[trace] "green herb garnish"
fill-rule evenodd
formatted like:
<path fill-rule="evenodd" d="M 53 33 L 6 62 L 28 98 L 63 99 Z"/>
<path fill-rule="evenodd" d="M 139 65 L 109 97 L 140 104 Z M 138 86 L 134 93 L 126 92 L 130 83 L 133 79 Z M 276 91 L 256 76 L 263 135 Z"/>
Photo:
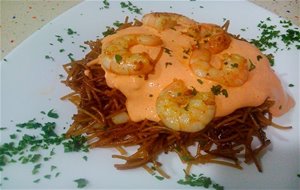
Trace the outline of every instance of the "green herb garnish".
<path fill-rule="evenodd" d="M 40 179 L 37 179 L 32 182 L 34 183 L 39 183 L 40 181 Z"/>
<path fill-rule="evenodd" d="M 54 58 L 48 55 L 45 55 L 45 59 L 49 59 L 53 61 L 54 61 Z"/>
<path fill-rule="evenodd" d="M 263 58 L 262 57 L 261 55 L 257 55 L 257 61 L 258 61 Z"/>
<path fill-rule="evenodd" d="M 165 48 L 163 48 L 165 53 L 169 54 L 171 57 L 171 52 L 173 52 L 169 49 L 164 47 Z"/>
<path fill-rule="evenodd" d="M 190 174 L 192 175 L 186 173 L 185 179 L 181 179 L 177 181 L 177 183 L 183 185 L 187 185 L 195 187 L 213 188 L 217 190 L 223 190 L 224 188 L 224 187 L 219 185 L 219 184 L 213 182 L 210 177 L 207 177 L 202 174 L 199 174 L 198 176 L 194 174 Z"/>
<path fill-rule="evenodd" d="M 287 86 L 291 87 L 294 87 L 294 84 L 290 84 Z"/>
<path fill-rule="evenodd" d="M 266 56 L 268 59 L 271 66 L 274 66 L 275 62 L 274 61 L 274 55 L 272 54 L 267 54 Z"/>
<path fill-rule="evenodd" d="M 201 79 L 197 79 L 197 81 L 199 84 L 203 84 L 203 81 Z"/>
<path fill-rule="evenodd" d="M 11 139 L 16 139 L 17 135 L 16 137 L 16 134 L 13 134 L 11 135 L 10 136 Z"/>
<path fill-rule="evenodd" d="M 116 62 L 120 64 L 122 60 L 123 59 L 121 55 L 116 54 L 115 57 Z"/>
<path fill-rule="evenodd" d="M 170 62 L 166 62 L 165 64 L 165 68 L 169 67 L 168 66 L 168 65 L 172 65 L 172 63 Z"/>
<path fill-rule="evenodd" d="M 70 28 L 67 29 L 67 34 L 69 35 L 73 35 L 78 33 Z"/>
<path fill-rule="evenodd" d="M 213 85 L 211 88 L 212 93 L 215 95 L 220 95 L 221 94 L 225 96 L 226 97 L 228 97 L 228 93 L 226 89 L 222 89 L 222 86 L 220 85 L 215 85 L 217 86 Z"/>
<path fill-rule="evenodd" d="M 238 68 L 238 64 L 236 63 L 229 65 L 233 68 Z"/>
<path fill-rule="evenodd" d="M 48 117 L 55 118 L 55 119 L 59 118 L 59 116 L 52 108 L 47 114 Z"/>
<path fill-rule="evenodd" d="M 63 42 L 63 38 L 61 36 L 57 35 L 54 36 L 57 37 L 57 41 L 61 43 Z"/>
<path fill-rule="evenodd" d="M 192 86 L 192 90 L 191 94 L 194 96 L 197 95 L 198 91 Z"/>
<path fill-rule="evenodd" d="M 102 3 L 104 4 L 104 8 L 107 9 L 109 8 L 110 4 L 108 1 L 109 0 L 103 0 Z"/>
<path fill-rule="evenodd" d="M 87 180 L 83 178 L 80 178 L 73 181 L 77 183 L 77 188 L 83 188 L 87 186 L 88 182 Z"/>
<path fill-rule="evenodd" d="M 256 67 L 250 59 L 249 60 L 250 64 L 249 69 L 249 71 L 251 71 L 255 69 Z"/>
<path fill-rule="evenodd" d="M 45 175 L 44 178 L 49 179 L 51 179 L 51 175 L 49 174 L 47 175 Z"/>
<path fill-rule="evenodd" d="M 113 27 L 108 27 L 107 25 L 106 29 L 107 27 L 107 30 L 103 32 L 102 33 L 102 34 L 105 38 L 106 36 L 114 34 L 116 31 Z"/>
<path fill-rule="evenodd" d="M 41 168 L 41 164 L 36 164 L 38 165 L 35 165 L 32 171 L 32 173 L 33 175 L 38 173 L 40 168 Z"/>
<path fill-rule="evenodd" d="M 164 177 L 158 176 L 156 174 L 155 178 L 161 181 L 164 180 Z"/>
<path fill-rule="evenodd" d="M 51 171 L 55 170 L 57 167 L 53 165 L 51 167 Z"/>
<path fill-rule="evenodd" d="M 76 60 L 73 58 L 73 55 L 74 54 L 70 53 L 67 55 L 68 57 L 71 61 L 72 62 Z"/>
<path fill-rule="evenodd" d="M 64 151 L 67 152 L 78 152 L 82 150 L 82 151 L 87 152 L 88 152 L 88 147 L 86 143 L 87 140 L 86 137 L 82 136 L 78 135 L 80 136 L 76 136 L 74 137 L 72 136 L 68 141 L 63 143 L 64 147 Z"/>
<path fill-rule="evenodd" d="M 81 157 L 86 161 L 88 160 L 88 157 L 86 156 Z"/>
<path fill-rule="evenodd" d="M 60 172 L 57 172 L 55 175 L 55 177 L 58 177 L 60 174 Z"/>
<path fill-rule="evenodd" d="M 120 2 L 121 8 L 126 8 L 132 13 L 134 13 L 141 14 L 142 8 L 139 8 L 131 3 L 132 2 L 128 1 L 127 4 L 124 2 Z"/>

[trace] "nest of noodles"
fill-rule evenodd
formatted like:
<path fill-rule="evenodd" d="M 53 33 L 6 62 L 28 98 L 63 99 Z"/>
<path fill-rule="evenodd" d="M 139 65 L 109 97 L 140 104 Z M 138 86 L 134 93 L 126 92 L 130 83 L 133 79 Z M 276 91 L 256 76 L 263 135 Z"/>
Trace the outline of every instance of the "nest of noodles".
<path fill-rule="evenodd" d="M 287 129 L 272 122 L 272 116 L 269 110 L 274 102 L 267 100 L 261 105 L 257 107 L 247 107 L 239 109 L 227 116 L 213 119 L 202 131 L 191 133 L 175 131 L 166 127 L 161 123 L 145 120 L 138 122 L 129 121 L 122 124 L 115 124 L 111 119 L 116 115 L 126 111 L 126 98 L 119 90 L 108 87 L 104 75 L 105 73 L 99 64 L 94 64 L 88 67 L 87 63 L 97 58 L 101 51 L 101 40 L 85 42 L 91 47 L 91 50 L 84 59 L 65 64 L 64 68 L 68 74 L 67 79 L 62 82 L 74 91 L 61 99 L 66 99 L 77 105 L 78 113 L 73 116 L 73 122 L 66 134 L 67 137 L 85 135 L 91 148 L 101 147 L 102 148 L 116 148 L 120 151 L 121 155 L 114 155 L 111 157 L 125 160 L 125 164 L 116 164 L 115 167 L 121 170 L 143 167 L 152 174 L 153 170 L 146 165 L 151 162 L 156 170 L 163 176 L 167 178 L 170 177 L 160 168 L 161 164 L 156 160 L 161 153 L 176 152 L 182 161 L 187 164 L 187 172 L 189 172 L 191 166 L 198 164 L 214 163 L 233 167 L 242 170 L 241 163 L 242 158 L 246 164 L 254 163 L 259 171 L 262 172 L 262 168 L 260 162 L 260 157 L 270 142 L 267 138 L 263 129 L 270 125 L 279 128 Z M 127 155 L 125 147 L 138 145 L 136 152 L 131 155 Z M 130 23 L 125 22 L 119 29 L 125 28 L 134 25 L 140 25 L 140 22 Z M 191 153 L 187 148 L 191 146 L 196 146 L 196 153 Z M 257 139 L 259 143 L 254 146 L 254 139 Z"/>

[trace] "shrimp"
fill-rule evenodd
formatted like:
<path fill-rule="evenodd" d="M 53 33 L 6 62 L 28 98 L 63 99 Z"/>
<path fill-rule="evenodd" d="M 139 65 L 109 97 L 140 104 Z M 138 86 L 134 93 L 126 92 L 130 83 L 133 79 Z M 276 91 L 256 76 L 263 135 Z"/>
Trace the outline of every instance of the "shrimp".
<path fill-rule="evenodd" d="M 197 76 L 202 77 L 218 82 L 227 86 L 237 87 L 242 85 L 248 80 L 248 76 L 249 72 L 247 62 L 245 58 L 237 54 L 226 54 L 228 53 L 223 54 L 223 58 L 221 61 L 221 68 L 217 69 L 210 64 L 211 58 L 211 54 L 209 50 L 205 49 L 201 49 L 197 50 L 193 50 L 190 61 L 190 66 L 192 70 Z"/>
<path fill-rule="evenodd" d="M 164 124 L 168 127 L 178 131 L 192 132 L 196 132 L 202 130 L 214 117 L 216 110 L 214 95 L 210 92 L 199 92 L 194 89 L 192 90 L 187 88 L 182 80 L 175 80 L 165 88 L 161 92 L 156 101 L 156 110 L 160 118 Z"/>
<path fill-rule="evenodd" d="M 144 25 L 152 27 L 161 32 L 162 31 L 167 29 L 172 28 L 178 25 L 180 25 L 188 27 L 188 26 L 197 24 L 197 22 L 189 18 L 182 15 L 177 14 L 173 13 L 169 13 L 155 12 L 156 13 L 151 13 L 147 14 L 142 18 L 142 22 Z"/>
<path fill-rule="evenodd" d="M 231 42 L 231 38 L 230 38 L 229 34 L 220 27 L 216 25 L 212 24 L 198 24 L 200 25 L 190 27 L 186 33 L 188 35 L 194 37 L 197 42 L 198 46 L 200 46 L 200 48 L 204 48 L 209 50 L 211 53 L 215 54 L 219 53 L 228 48 Z"/>
<path fill-rule="evenodd" d="M 111 41 L 108 46 L 104 48 L 103 52 L 100 56 L 100 59 L 104 68 L 114 73 L 122 75 L 135 75 L 146 74 L 150 73 L 153 69 L 154 65 L 153 61 L 148 54 L 144 52 L 142 53 L 130 53 L 130 49 L 132 46 L 140 44 L 148 46 L 158 46 L 162 44 L 162 40 L 157 36 L 153 35 L 139 34 L 129 34 L 117 38 Z"/>

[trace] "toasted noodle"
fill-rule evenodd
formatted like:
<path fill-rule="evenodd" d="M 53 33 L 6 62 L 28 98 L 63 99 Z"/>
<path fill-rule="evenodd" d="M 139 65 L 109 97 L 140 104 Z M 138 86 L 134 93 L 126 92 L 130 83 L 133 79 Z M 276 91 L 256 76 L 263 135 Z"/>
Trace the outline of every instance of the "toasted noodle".
<path fill-rule="evenodd" d="M 270 125 L 279 128 L 283 127 L 273 123 L 271 114 L 269 110 L 274 102 L 267 100 L 261 105 L 257 107 L 248 107 L 239 109 L 227 116 L 213 119 L 206 127 L 205 129 L 195 133 L 179 132 L 166 127 L 161 123 L 145 120 L 138 122 L 134 122 L 130 121 L 125 123 L 116 125 L 112 120 L 113 116 L 126 110 L 126 98 L 119 90 L 108 87 L 105 80 L 105 72 L 98 63 L 87 67 L 86 63 L 96 59 L 101 52 L 101 39 L 96 41 L 87 43 L 91 48 L 91 52 L 86 55 L 84 59 L 67 64 L 64 67 L 68 75 L 67 79 L 63 82 L 74 91 L 70 94 L 63 97 L 63 99 L 67 99 L 74 103 L 78 108 L 78 113 L 73 116 L 73 123 L 67 132 L 67 137 L 82 135 L 86 135 L 90 147 L 115 148 L 121 152 L 121 155 L 113 155 L 114 158 L 118 158 L 124 160 L 125 164 L 116 164 L 115 167 L 120 170 L 140 167 L 144 167 L 149 173 L 153 172 L 146 164 L 151 162 L 159 173 L 167 178 L 169 177 L 161 168 L 157 160 L 158 156 L 162 153 L 172 152 L 176 152 L 184 163 L 188 163 L 188 171 L 191 165 L 213 163 L 224 165 L 240 169 L 242 168 L 240 164 L 242 156 L 246 163 L 255 163 L 258 171 L 262 172 L 262 168 L 260 164 L 260 156 L 270 143 L 263 129 Z M 138 145 L 136 152 L 131 155 L 126 155 L 125 147 Z M 191 153 L 188 149 L 189 146 L 197 146 L 197 153 Z M 253 147 L 253 142 L 254 138 L 258 139 L 259 144 Z M 133 24 L 127 23 L 123 27 L 128 27 Z M 89 74 L 84 74 L 88 68 Z"/>

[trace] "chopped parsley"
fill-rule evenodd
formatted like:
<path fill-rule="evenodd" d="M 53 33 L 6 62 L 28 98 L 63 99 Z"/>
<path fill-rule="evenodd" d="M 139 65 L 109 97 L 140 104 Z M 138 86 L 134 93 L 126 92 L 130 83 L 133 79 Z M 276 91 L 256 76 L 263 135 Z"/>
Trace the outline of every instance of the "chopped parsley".
<path fill-rule="evenodd" d="M 230 67 L 234 68 L 238 68 L 238 64 L 236 63 L 230 65 L 232 66 Z"/>
<path fill-rule="evenodd" d="M 249 69 L 249 71 L 251 71 L 255 69 L 256 67 L 254 63 L 253 65 L 253 62 L 249 59 L 250 64 Z"/>
<path fill-rule="evenodd" d="M 67 29 L 67 34 L 69 35 L 73 35 L 78 33 L 70 28 Z"/>
<path fill-rule="evenodd" d="M 47 114 L 48 117 L 57 119 L 58 117 L 59 119 L 59 116 L 52 108 Z"/>
<path fill-rule="evenodd" d="M 113 27 L 108 27 L 107 25 L 106 29 L 107 27 L 107 30 L 103 32 L 102 33 L 102 34 L 105 38 L 106 36 L 114 34 L 116 31 Z"/>
<path fill-rule="evenodd" d="M 198 91 L 192 86 L 192 94 L 193 96 L 197 95 Z"/>
<path fill-rule="evenodd" d="M 164 177 L 156 175 L 155 178 L 161 181 L 164 180 Z"/>
<path fill-rule="evenodd" d="M 107 1 L 109 0 L 104 0 L 101 2 L 105 5 L 104 6 L 103 8 L 108 9 L 110 5 L 111 4 Z M 101 8 L 100 7 L 100 9 L 101 9 Z"/>
<path fill-rule="evenodd" d="M 267 51 L 265 50 L 275 48 L 277 52 L 278 49 L 277 44 L 277 42 L 280 40 L 284 43 L 287 49 L 290 49 L 290 46 L 294 44 L 297 49 L 300 49 L 300 44 L 299 46 L 300 38 L 300 32 L 298 28 L 291 28 L 293 24 L 289 21 L 283 21 L 285 20 L 280 21 L 281 26 L 286 29 L 285 32 L 281 32 L 281 31 L 277 29 L 277 25 L 270 25 L 266 22 L 272 20 L 268 17 L 266 21 L 262 21 L 257 25 L 261 33 L 259 37 L 258 35 L 258 39 L 251 39 L 251 43 L 252 43 L 262 51 Z"/>
<path fill-rule="evenodd" d="M 56 37 L 58 42 L 62 43 L 63 42 L 63 38 L 61 36 L 57 35 L 54 36 Z"/>
<path fill-rule="evenodd" d="M 242 31 L 246 31 L 246 29 L 242 28 L 243 29 L 239 29 Z"/>
<path fill-rule="evenodd" d="M 113 24 L 114 26 L 119 27 L 123 25 L 124 24 L 119 21 L 115 21 Z"/>
<path fill-rule="evenodd" d="M 263 58 L 262 57 L 261 55 L 257 55 L 257 61 L 261 61 L 259 60 Z"/>
<path fill-rule="evenodd" d="M 34 129 L 41 128 L 42 126 L 42 124 L 35 121 L 37 120 L 33 119 L 25 123 L 17 124 L 16 127 L 24 128 L 29 129 Z"/>
<path fill-rule="evenodd" d="M 88 182 L 87 180 L 83 178 L 80 178 L 73 181 L 77 183 L 77 188 L 83 188 L 87 186 Z"/>
<path fill-rule="evenodd" d="M 274 55 L 272 54 L 267 54 L 266 56 L 268 59 L 271 66 L 274 66 L 275 62 L 274 61 Z"/>
<path fill-rule="evenodd" d="M 49 179 L 51 179 L 51 175 L 49 174 L 47 175 L 45 175 L 44 178 Z"/>
<path fill-rule="evenodd" d="M 121 55 L 116 54 L 115 57 L 116 62 L 119 64 L 121 63 L 122 59 L 123 59 Z"/>
<path fill-rule="evenodd" d="M 165 68 L 166 68 L 170 65 L 172 65 L 172 63 L 170 62 L 166 62 L 165 64 Z"/>
<path fill-rule="evenodd" d="M 16 137 L 16 134 L 13 134 L 11 135 L 10 136 L 11 139 L 16 139 L 17 135 Z"/>
<path fill-rule="evenodd" d="M 55 177 L 58 177 L 60 174 L 60 172 L 57 172 L 55 175 Z"/>
<path fill-rule="evenodd" d="M 165 48 L 163 48 L 165 53 L 169 54 L 171 57 L 171 52 L 173 52 L 169 49 L 164 47 Z"/>
<path fill-rule="evenodd" d="M 198 176 L 194 174 L 188 174 L 186 173 L 185 179 L 181 179 L 176 182 L 179 184 L 184 185 L 188 185 L 194 187 L 215 188 L 213 189 L 218 190 L 223 190 L 224 188 L 224 187 L 218 184 L 213 182 L 210 177 L 207 177 L 202 174 L 199 174 Z"/>
<path fill-rule="evenodd" d="M 86 161 L 88 160 L 88 157 L 86 156 L 81 157 Z"/>
<path fill-rule="evenodd" d="M 30 160 L 30 162 L 35 163 L 39 161 L 42 156 L 40 155 L 42 154 L 34 154 Z"/>
<path fill-rule="evenodd" d="M 197 79 L 197 81 L 199 84 L 203 84 L 203 81 L 201 79 Z"/>
<path fill-rule="evenodd" d="M 141 13 L 142 9 L 143 8 L 139 8 L 131 3 L 132 2 L 128 1 L 127 4 L 124 2 L 120 2 L 121 8 L 126 8 L 132 13 L 141 14 L 143 13 Z"/>
<path fill-rule="evenodd" d="M 87 49 L 88 48 L 82 45 L 78 46 L 83 49 L 83 51 Z"/>
<path fill-rule="evenodd" d="M 52 56 L 46 55 L 45 54 L 45 59 L 49 59 L 47 60 L 51 59 L 50 60 L 54 61 L 54 58 Z"/>
<path fill-rule="evenodd" d="M 73 58 L 73 55 L 74 54 L 70 53 L 67 55 L 68 57 L 71 61 L 72 62 L 76 60 Z"/>
<path fill-rule="evenodd" d="M 60 49 L 59 52 L 61 53 L 65 51 L 64 49 Z"/>
<path fill-rule="evenodd" d="M 294 87 L 294 84 L 290 84 L 287 86 L 291 87 Z"/>
<path fill-rule="evenodd" d="M 183 50 L 183 53 L 188 54 L 189 54 L 191 50 L 189 49 L 185 49 L 187 50 Z"/>
<path fill-rule="evenodd" d="M 64 147 L 64 151 L 67 152 L 77 152 L 81 151 L 88 152 L 88 147 L 86 143 L 87 141 L 86 137 L 78 135 L 78 136 L 73 137 L 73 135 L 68 141 L 63 143 Z"/>
<path fill-rule="evenodd" d="M 187 112 L 188 111 L 189 105 L 188 103 L 184 108 Z"/>
<path fill-rule="evenodd" d="M 36 164 L 33 169 L 32 172 L 33 175 L 38 173 L 40 168 L 41 168 L 41 164 Z"/>
<path fill-rule="evenodd" d="M 223 95 L 227 98 L 228 97 L 228 93 L 226 89 L 222 89 L 222 86 L 221 85 L 217 85 L 215 86 L 214 84 L 211 88 L 211 90 L 214 95 L 218 95 L 222 94 Z"/>
<path fill-rule="evenodd" d="M 37 179 L 32 182 L 34 183 L 39 183 L 40 181 L 40 179 Z"/>
<path fill-rule="evenodd" d="M 53 165 L 51 167 L 51 171 L 55 170 L 57 167 Z"/>

